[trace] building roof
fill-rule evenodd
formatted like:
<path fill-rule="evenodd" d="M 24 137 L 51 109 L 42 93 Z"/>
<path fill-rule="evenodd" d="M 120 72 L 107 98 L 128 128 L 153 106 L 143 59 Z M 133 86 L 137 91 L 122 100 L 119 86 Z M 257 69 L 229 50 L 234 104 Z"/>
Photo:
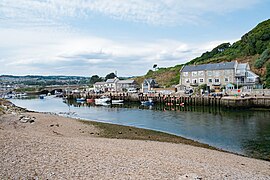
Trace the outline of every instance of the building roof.
<path fill-rule="evenodd" d="M 120 79 L 116 78 L 113 78 L 115 79 L 108 79 L 107 78 L 106 83 L 114 83 Z"/>
<path fill-rule="evenodd" d="M 225 62 L 223 63 L 208 64 L 196 65 L 192 65 L 184 66 L 182 70 L 180 71 L 183 72 L 200 71 L 207 70 L 219 70 L 230 69 L 234 69 L 235 65 L 236 62 Z"/>
<path fill-rule="evenodd" d="M 151 83 L 156 83 L 155 79 L 149 78 L 150 79 L 145 79 L 144 82 Z"/>
<path fill-rule="evenodd" d="M 121 80 L 117 82 L 120 84 L 130 84 L 135 83 L 135 80 Z"/>
<path fill-rule="evenodd" d="M 242 63 L 237 65 L 237 69 L 242 70 L 244 70 L 248 68 L 248 64 L 246 63 Z"/>
<path fill-rule="evenodd" d="M 102 85 L 106 84 L 106 82 L 97 82 L 93 85 Z"/>

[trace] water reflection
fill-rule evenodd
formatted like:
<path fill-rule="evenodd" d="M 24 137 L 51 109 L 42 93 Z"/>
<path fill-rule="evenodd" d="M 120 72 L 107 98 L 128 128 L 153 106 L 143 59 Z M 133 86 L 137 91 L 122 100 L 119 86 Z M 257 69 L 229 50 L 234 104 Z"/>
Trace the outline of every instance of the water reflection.
<path fill-rule="evenodd" d="M 211 107 L 173 106 L 169 106 L 155 105 L 150 107 L 141 105 L 140 103 L 108 104 L 105 106 L 97 106 L 87 103 L 77 103 L 74 101 L 64 101 L 60 99 L 51 98 L 53 99 L 38 100 L 40 99 L 30 100 L 14 100 L 13 102 L 17 105 L 27 108 L 31 110 L 40 111 L 54 112 L 58 113 L 63 112 L 74 112 L 74 114 L 70 113 L 69 116 L 98 121 L 133 126 L 156 130 L 178 135 L 212 145 L 213 146 L 226 150 L 258 158 L 266 159 L 270 160 L 270 111 L 264 111 L 240 110 L 235 109 L 231 110 Z"/>

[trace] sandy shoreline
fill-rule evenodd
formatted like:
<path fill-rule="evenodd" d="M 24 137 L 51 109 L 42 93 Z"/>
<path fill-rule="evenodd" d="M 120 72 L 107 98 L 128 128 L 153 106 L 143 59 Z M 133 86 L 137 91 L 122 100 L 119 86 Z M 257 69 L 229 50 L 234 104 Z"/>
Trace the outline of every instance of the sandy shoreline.
<path fill-rule="evenodd" d="M 232 154 L 188 145 L 144 140 L 135 140 L 119 139 L 101 138 L 102 130 L 95 126 L 90 124 L 82 123 L 76 120 L 48 114 L 9 111 L 8 113 L 0 116 L 0 149 L 1 153 L 0 160 L 0 179 L 26 179 L 30 178 L 39 179 L 270 179 L 270 162 L 239 156 Z M 34 121 L 23 123 L 21 120 L 28 117 Z"/>

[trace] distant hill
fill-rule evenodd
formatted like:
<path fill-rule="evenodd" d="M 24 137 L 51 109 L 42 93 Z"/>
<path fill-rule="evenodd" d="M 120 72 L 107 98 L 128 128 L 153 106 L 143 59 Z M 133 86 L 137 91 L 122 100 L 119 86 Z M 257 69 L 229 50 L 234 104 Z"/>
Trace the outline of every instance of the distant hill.
<path fill-rule="evenodd" d="M 75 84 L 86 84 L 89 82 L 89 78 L 88 77 L 74 76 L 47 76 L 31 75 L 21 76 L 5 75 L 1 75 L 0 78 L 0 84 L 15 84 L 34 85 L 44 86 L 49 85 L 63 85 L 70 84 L 68 85 Z"/>
<path fill-rule="evenodd" d="M 186 65 L 194 65 L 211 63 L 226 62 L 238 60 L 236 61 L 240 62 L 248 62 L 252 70 L 261 77 L 264 82 L 267 82 L 268 77 L 269 86 L 270 88 L 270 72 L 266 72 L 266 64 L 269 64 L 268 71 L 270 71 L 270 19 L 267 20 L 262 22 L 249 32 L 242 36 L 240 40 L 232 44 L 228 43 L 223 43 L 214 48 L 212 51 L 203 53 L 201 56 L 194 59 L 186 63 Z M 165 68 L 160 68 L 156 71 L 149 70 L 145 76 L 139 77 L 136 79 L 139 83 L 143 78 L 155 78 L 161 86 L 169 86 L 178 84 L 179 80 L 179 72 L 183 65 L 183 64 L 173 67 Z"/>

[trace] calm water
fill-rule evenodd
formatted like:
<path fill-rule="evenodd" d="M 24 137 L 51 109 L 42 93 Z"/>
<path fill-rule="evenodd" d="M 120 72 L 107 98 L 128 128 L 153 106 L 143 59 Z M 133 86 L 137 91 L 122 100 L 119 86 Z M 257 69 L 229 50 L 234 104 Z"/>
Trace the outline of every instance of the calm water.
<path fill-rule="evenodd" d="M 52 112 L 56 113 L 71 112 L 76 112 L 72 117 L 124 125 L 126 125 L 155 130 L 177 135 L 199 141 L 222 149 L 256 158 L 261 158 L 270 160 L 270 111 L 236 110 L 226 110 L 205 108 L 197 108 L 187 107 L 174 110 L 167 110 L 161 107 L 154 107 L 150 110 L 149 108 L 144 108 L 138 105 L 116 105 L 104 107 L 105 106 L 88 106 L 84 104 L 68 103 L 64 103 L 62 99 L 58 98 L 48 97 L 43 100 L 37 99 L 31 99 L 25 100 L 13 99 L 12 102 L 18 106 L 28 108 L 26 109 L 42 112 Z"/>

